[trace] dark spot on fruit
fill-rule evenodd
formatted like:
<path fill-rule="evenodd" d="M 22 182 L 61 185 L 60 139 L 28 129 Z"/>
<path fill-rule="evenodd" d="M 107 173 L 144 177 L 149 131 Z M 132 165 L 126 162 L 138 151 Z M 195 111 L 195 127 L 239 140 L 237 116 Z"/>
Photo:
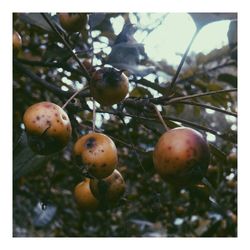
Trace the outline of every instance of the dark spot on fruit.
<path fill-rule="evenodd" d="M 93 148 L 96 144 L 96 139 L 92 137 L 88 138 L 84 146 L 88 149 Z"/>
<path fill-rule="evenodd" d="M 40 120 L 40 116 L 36 116 L 36 120 Z"/>
<path fill-rule="evenodd" d="M 32 123 L 36 123 L 35 119 L 34 121 L 33 119 Z"/>
<path fill-rule="evenodd" d="M 171 150 L 173 148 L 170 146 L 168 146 L 168 150 Z"/>
<path fill-rule="evenodd" d="M 47 125 L 51 125 L 51 123 L 48 119 L 46 122 Z"/>
<path fill-rule="evenodd" d="M 60 123 L 59 119 L 58 121 L 57 119 L 57 123 Z"/>
<path fill-rule="evenodd" d="M 175 160 L 179 160 L 179 157 L 175 157 Z"/>
<path fill-rule="evenodd" d="M 54 110 L 57 108 L 53 107 Z"/>
<path fill-rule="evenodd" d="M 67 119 L 65 115 L 62 115 L 62 119 L 64 120 L 68 120 Z"/>
<path fill-rule="evenodd" d="M 102 167 L 106 167 L 106 164 L 102 164 L 101 168 Z"/>
<path fill-rule="evenodd" d="M 45 117 L 45 115 L 42 115 L 42 117 Z"/>
<path fill-rule="evenodd" d="M 103 148 L 101 151 L 102 152 L 104 152 Z"/>
<path fill-rule="evenodd" d="M 119 175 L 117 174 L 115 174 L 114 177 L 114 179 L 119 179 Z"/>
<path fill-rule="evenodd" d="M 54 132 L 56 132 L 56 129 L 53 129 Z"/>
<path fill-rule="evenodd" d="M 58 117 L 58 115 L 59 114 L 55 113 L 55 116 Z"/>
<path fill-rule="evenodd" d="M 51 104 L 47 103 L 45 104 L 44 105 L 45 108 L 50 108 L 51 106 Z"/>
<path fill-rule="evenodd" d="M 92 153 L 92 150 L 87 151 L 90 153 Z"/>
<path fill-rule="evenodd" d="M 69 131 L 69 127 L 67 127 L 67 131 Z"/>
<path fill-rule="evenodd" d="M 195 156 L 197 156 L 197 152 L 195 148 L 192 148 L 193 154 Z"/>

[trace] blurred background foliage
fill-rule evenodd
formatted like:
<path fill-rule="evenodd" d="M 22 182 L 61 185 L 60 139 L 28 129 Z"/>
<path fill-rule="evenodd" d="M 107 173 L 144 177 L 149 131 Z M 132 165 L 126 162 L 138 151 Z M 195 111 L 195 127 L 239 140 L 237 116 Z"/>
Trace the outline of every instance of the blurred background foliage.
<path fill-rule="evenodd" d="M 163 14 L 149 27 L 135 26 L 130 20 L 132 16 L 140 23 L 141 13 L 90 13 L 87 27 L 80 33 L 67 34 L 60 25 L 56 13 L 47 15 L 57 28 L 83 63 L 92 58 L 95 67 L 107 64 L 126 70 L 130 83 L 129 101 L 122 105 L 115 105 L 110 108 L 97 106 L 96 129 L 111 137 L 118 148 L 119 160 L 118 169 L 124 177 L 126 184 L 126 192 L 124 198 L 112 209 L 93 212 L 82 212 L 78 210 L 71 192 L 84 176 L 84 172 L 75 165 L 72 155 L 72 147 L 78 136 L 92 130 L 92 103 L 88 92 L 81 93 L 65 108 L 69 115 L 73 128 L 72 140 L 63 151 L 47 157 L 35 155 L 27 146 L 22 119 L 25 109 L 34 103 L 46 100 L 62 105 L 76 90 L 87 84 L 86 77 L 67 49 L 42 16 L 38 13 L 13 13 L 13 29 L 19 32 L 23 41 L 22 49 L 13 59 L 13 236 L 37 236 L 126 237 L 204 237 L 237 236 L 237 92 L 228 92 L 212 95 L 206 95 L 167 105 L 157 105 L 169 127 L 184 126 L 192 127 L 198 130 L 207 138 L 211 148 L 212 156 L 206 177 L 209 184 L 200 183 L 190 187 L 176 188 L 163 181 L 155 172 L 152 160 L 152 152 L 159 137 L 165 130 L 154 112 L 141 105 L 133 105 L 134 101 L 160 97 L 168 92 L 170 80 L 175 76 L 177 66 L 168 64 L 167 60 L 153 61 L 145 52 L 143 43 L 138 43 L 134 37 L 134 33 L 139 30 L 149 34 L 162 22 Z M 232 20 L 228 32 L 228 44 L 207 54 L 190 52 L 175 84 L 175 97 L 213 91 L 237 88 L 237 18 L 234 14 L 190 13 L 198 28 L 214 21 L 228 19 Z M 118 35 L 114 31 L 114 18 L 123 19 L 124 23 L 122 30 Z"/>

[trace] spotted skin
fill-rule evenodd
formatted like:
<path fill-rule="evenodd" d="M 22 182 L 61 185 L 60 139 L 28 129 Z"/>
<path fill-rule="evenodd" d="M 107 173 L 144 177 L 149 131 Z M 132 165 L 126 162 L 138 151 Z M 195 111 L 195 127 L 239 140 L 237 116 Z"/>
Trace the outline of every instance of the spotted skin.
<path fill-rule="evenodd" d="M 193 129 L 189 128 L 181 127 L 183 128 L 176 128 L 164 133 L 160 138 L 157 143 L 154 150 L 153 156 L 153 160 L 156 170 L 162 178 L 168 181 L 176 184 L 194 182 L 200 179 L 205 174 L 208 167 L 209 162 L 210 158 L 209 148 L 207 143 L 200 133 Z"/>
<path fill-rule="evenodd" d="M 99 179 L 105 178 L 111 174 L 114 170 L 117 165 L 118 161 L 117 150 L 115 145 L 113 141 L 107 136 L 101 133 L 90 133 L 79 138 L 75 144 L 73 149 L 75 158 L 77 159 L 78 164 L 82 165 L 87 168 L 88 172 L 92 175 Z"/>
<path fill-rule="evenodd" d="M 42 154 L 48 154 L 56 152 L 64 148 L 70 139 L 72 130 L 70 121 L 65 111 L 59 106 L 53 103 L 49 102 L 41 102 L 33 105 L 28 108 L 24 113 L 23 120 L 28 137 L 30 144 L 31 148 L 36 152 Z"/>

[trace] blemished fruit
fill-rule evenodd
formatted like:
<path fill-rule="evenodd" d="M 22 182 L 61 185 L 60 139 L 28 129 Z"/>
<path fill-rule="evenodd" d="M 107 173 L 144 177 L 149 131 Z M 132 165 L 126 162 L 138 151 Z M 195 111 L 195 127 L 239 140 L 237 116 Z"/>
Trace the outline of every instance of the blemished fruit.
<path fill-rule="evenodd" d="M 83 136 L 78 139 L 74 146 L 74 154 L 76 158 L 78 164 L 83 164 L 87 169 L 90 174 L 99 179 L 104 178 L 108 176 L 113 172 L 116 167 L 118 163 L 117 149 L 113 141 L 107 136 L 101 133 L 90 133 Z"/>
<path fill-rule="evenodd" d="M 123 178 L 119 171 L 115 169 L 111 175 L 105 178 L 100 180 L 96 179 L 91 179 L 90 182 L 90 188 L 93 194 L 97 199 L 106 203 L 116 203 L 123 195 L 125 191 L 125 183 Z"/>
<path fill-rule="evenodd" d="M 85 59 L 82 63 L 83 65 L 86 69 L 90 75 L 95 72 L 95 68 L 93 67 L 90 59 Z"/>
<path fill-rule="evenodd" d="M 231 152 L 227 157 L 228 164 L 229 163 L 232 165 L 237 165 L 237 153 L 233 152 Z"/>
<path fill-rule="evenodd" d="M 79 32 L 82 30 L 83 30 L 87 23 L 87 14 L 85 13 L 59 13 L 59 20 L 61 25 L 66 31 L 70 33 Z"/>
<path fill-rule="evenodd" d="M 164 133 L 159 139 L 155 147 L 153 155 L 153 160 L 155 168 L 159 175 L 165 180 L 173 184 L 180 185 L 185 185 L 195 183 L 201 179 L 206 173 L 209 164 L 210 158 L 209 146 L 206 141 L 200 133 L 193 129 L 185 127 L 181 127 L 172 129 Z"/>
<path fill-rule="evenodd" d="M 13 34 L 13 49 L 15 54 L 21 49 L 22 45 L 22 40 L 20 34 L 18 32 L 14 31 Z"/>
<path fill-rule="evenodd" d="M 99 69 L 94 73 L 93 72 L 92 79 L 90 85 L 90 90 L 91 94 L 95 100 L 104 106 L 108 106 L 119 103 L 120 102 L 125 99 L 126 95 L 128 94 L 129 82 L 127 76 L 122 72 L 114 68 L 111 68 L 106 67 Z"/>
<path fill-rule="evenodd" d="M 28 142 L 33 151 L 39 154 L 45 155 L 54 153 L 64 148 L 67 144 L 71 136 L 72 129 L 70 121 L 68 116 L 66 112 L 59 106 L 53 103 L 49 102 L 41 102 L 33 105 L 28 108 L 24 113 L 23 120 L 27 134 L 28 138 Z"/>
<path fill-rule="evenodd" d="M 85 178 L 84 180 L 75 186 L 74 191 L 74 197 L 77 204 L 80 209 L 88 211 L 95 211 L 99 206 L 99 201 L 95 198 L 90 189 L 90 180 L 89 178 Z"/>

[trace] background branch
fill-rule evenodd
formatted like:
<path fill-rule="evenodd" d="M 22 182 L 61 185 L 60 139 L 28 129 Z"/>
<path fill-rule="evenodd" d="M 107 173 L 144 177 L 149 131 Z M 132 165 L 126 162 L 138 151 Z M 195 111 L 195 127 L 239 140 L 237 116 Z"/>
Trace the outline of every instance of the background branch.
<path fill-rule="evenodd" d="M 68 98 L 72 96 L 75 92 L 76 91 L 65 91 L 61 90 L 61 88 L 43 79 L 42 79 L 34 73 L 27 67 L 21 64 L 18 60 L 14 59 L 14 69 L 18 69 L 19 71 L 27 76 L 35 82 L 39 84 L 40 86 L 49 90 L 55 94 L 61 97 L 66 97 Z M 90 93 L 86 92 L 82 92 L 78 94 L 81 97 L 88 97 Z"/>
<path fill-rule="evenodd" d="M 56 28 L 54 24 L 51 21 L 46 15 L 45 13 L 41 13 L 41 14 L 46 21 L 62 42 L 71 54 L 72 56 L 76 61 L 79 65 L 82 70 L 84 75 L 89 82 L 91 78 L 87 70 L 83 64 L 81 62 L 68 43 L 64 38 L 59 32 Z"/>
<path fill-rule="evenodd" d="M 199 103 L 200 102 L 188 101 L 179 101 L 181 102 L 176 102 L 174 103 L 179 103 L 191 105 L 198 106 L 205 108 L 211 109 L 219 112 L 227 114 L 233 116 L 237 117 L 237 113 L 236 113 L 229 111 L 213 106 L 205 104 Z"/>

